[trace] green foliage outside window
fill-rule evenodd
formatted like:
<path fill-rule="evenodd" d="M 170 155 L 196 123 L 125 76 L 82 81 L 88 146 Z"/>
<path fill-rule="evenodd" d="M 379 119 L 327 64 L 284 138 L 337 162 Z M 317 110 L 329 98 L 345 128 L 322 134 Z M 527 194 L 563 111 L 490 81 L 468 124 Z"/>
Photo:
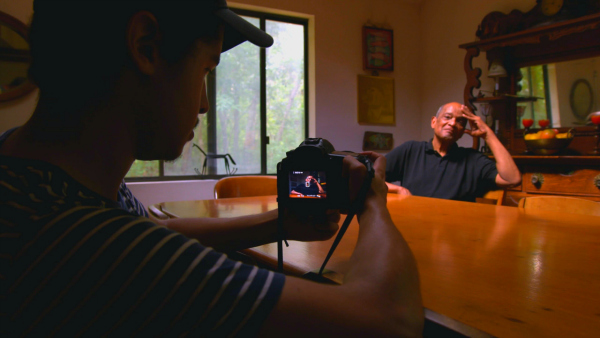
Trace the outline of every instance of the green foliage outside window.
<path fill-rule="evenodd" d="M 521 119 L 534 119 L 534 128 L 538 126 L 537 121 L 544 119 L 549 119 L 549 113 L 547 109 L 546 98 L 545 75 L 545 66 L 540 65 L 538 66 L 534 66 L 521 68 L 522 79 L 518 82 L 521 89 L 517 94 L 518 96 L 529 97 L 537 97 L 537 100 L 530 102 L 523 102 L 518 104 L 519 106 L 524 107 L 524 114 L 520 118 L 517 125 L 521 125 Z"/>

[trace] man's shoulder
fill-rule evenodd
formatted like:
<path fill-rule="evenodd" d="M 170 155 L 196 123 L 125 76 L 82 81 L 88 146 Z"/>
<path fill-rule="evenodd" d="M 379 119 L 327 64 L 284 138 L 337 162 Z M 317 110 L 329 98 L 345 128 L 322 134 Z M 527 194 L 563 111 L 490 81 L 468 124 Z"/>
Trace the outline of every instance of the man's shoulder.
<path fill-rule="evenodd" d="M 407 141 L 403 143 L 399 146 L 395 148 L 384 156 L 388 159 L 388 163 L 397 161 L 401 161 L 407 157 L 411 157 L 415 154 L 423 152 L 427 150 L 429 146 L 427 141 L 418 141 L 410 140 L 412 141 Z"/>
<path fill-rule="evenodd" d="M 428 147 L 429 141 L 421 141 L 411 140 L 403 143 L 394 149 L 396 151 L 416 150 L 425 149 Z"/>
<path fill-rule="evenodd" d="M 30 213 L 44 215 L 78 206 L 99 207 L 118 207 L 118 203 L 105 198 L 94 192 L 78 182 L 61 169 L 43 161 L 23 159 L 7 156 L 0 156 L 0 183 L 1 201 L 5 204 L 26 210 Z"/>

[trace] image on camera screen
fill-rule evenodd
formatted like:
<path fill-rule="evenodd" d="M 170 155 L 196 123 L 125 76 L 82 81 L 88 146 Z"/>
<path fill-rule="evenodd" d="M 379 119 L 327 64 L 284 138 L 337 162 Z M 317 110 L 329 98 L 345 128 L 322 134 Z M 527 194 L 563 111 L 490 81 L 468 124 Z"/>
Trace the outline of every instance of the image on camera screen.
<path fill-rule="evenodd" d="M 327 197 L 327 189 L 326 176 L 324 171 L 291 171 L 289 174 L 289 194 L 290 198 L 307 198 L 322 199 Z"/>

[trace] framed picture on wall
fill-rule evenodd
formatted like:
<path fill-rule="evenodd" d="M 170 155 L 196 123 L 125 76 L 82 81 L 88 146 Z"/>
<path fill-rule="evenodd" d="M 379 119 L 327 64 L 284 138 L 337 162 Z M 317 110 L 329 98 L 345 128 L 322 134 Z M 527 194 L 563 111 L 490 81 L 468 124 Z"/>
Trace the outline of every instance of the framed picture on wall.
<path fill-rule="evenodd" d="M 386 125 L 395 126 L 395 121 L 394 85 L 394 79 L 381 77 L 358 75 L 358 123 L 362 125 Z"/>
<path fill-rule="evenodd" d="M 363 151 L 369 151 L 386 152 L 392 150 L 393 146 L 393 134 L 389 133 L 385 133 L 366 131 L 364 135 L 363 142 Z"/>
<path fill-rule="evenodd" d="M 366 70 L 373 70 L 392 71 L 394 66 L 393 57 L 393 31 L 391 30 L 377 28 L 373 27 L 363 26 L 363 68 Z"/>

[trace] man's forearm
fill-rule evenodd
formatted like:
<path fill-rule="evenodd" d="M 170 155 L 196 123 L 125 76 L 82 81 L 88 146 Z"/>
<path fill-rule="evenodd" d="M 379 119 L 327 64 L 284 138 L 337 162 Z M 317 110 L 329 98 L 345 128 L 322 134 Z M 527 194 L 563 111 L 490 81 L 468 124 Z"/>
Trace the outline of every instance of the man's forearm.
<path fill-rule="evenodd" d="M 317 182 L 317 186 L 319 191 L 319 193 L 323 193 L 325 192 L 321 185 Z"/>
<path fill-rule="evenodd" d="M 181 218 L 171 219 L 161 222 L 166 226 L 191 238 L 197 239 L 202 245 L 212 247 L 216 250 L 225 252 L 240 250 L 265 244 L 270 243 L 276 240 L 276 227 L 278 214 L 276 209 L 268 212 L 259 214 L 240 217 L 228 218 Z"/>
<path fill-rule="evenodd" d="M 360 222 L 358 241 L 349 263 L 350 268 L 345 276 L 344 285 L 350 286 L 355 283 L 360 286 L 362 291 L 377 299 L 384 299 L 390 303 L 400 306 L 389 311 L 393 312 L 398 311 L 402 314 L 390 312 L 390 315 L 398 315 L 399 319 L 407 321 L 408 327 L 422 322 L 422 304 L 417 266 L 416 261 L 408 245 L 394 224 L 385 203 L 379 204 L 372 200 L 368 201 L 359 217 Z M 407 314 L 414 314 L 414 317 L 407 317 Z"/>
<path fill-rule="evenodd" d="M 496 136 L 494 133 L 487 133 L 485 140 L 487 144 L 494 156 L 496 163 L 496 167 L 500 176 L 504 182 L 500 182 L 502 186 L 514 186 L 521 183 L 521 174 L 512 157 Z"/>

